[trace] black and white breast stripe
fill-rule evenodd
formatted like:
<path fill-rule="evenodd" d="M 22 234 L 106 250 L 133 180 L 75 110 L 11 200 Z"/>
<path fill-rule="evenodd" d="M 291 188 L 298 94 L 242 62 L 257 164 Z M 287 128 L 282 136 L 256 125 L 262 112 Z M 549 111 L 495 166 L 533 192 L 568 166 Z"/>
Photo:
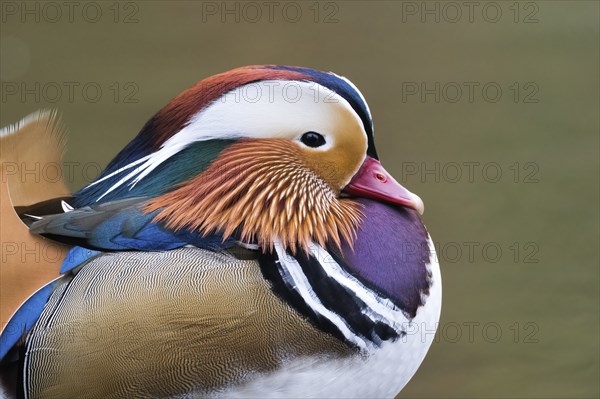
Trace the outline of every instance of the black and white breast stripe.
<path fill-rule="evenodd" d="M 403 311 L 391 301 L 366 286 L 358 279 L 349 273 L 322 247 L 313 243 L 308 254 L 302 251 L 293 255 L 276 242 L 274 254 L 263 255 L 260 261 L 264 276 L 272 282 L 274 292 L 311 320 L 317 327 L 338 337 L 354 347 L 361 349 L 381 346 L 385 341 L 394 340 L 404 335 L 410 326 L 411 320 Z"/>

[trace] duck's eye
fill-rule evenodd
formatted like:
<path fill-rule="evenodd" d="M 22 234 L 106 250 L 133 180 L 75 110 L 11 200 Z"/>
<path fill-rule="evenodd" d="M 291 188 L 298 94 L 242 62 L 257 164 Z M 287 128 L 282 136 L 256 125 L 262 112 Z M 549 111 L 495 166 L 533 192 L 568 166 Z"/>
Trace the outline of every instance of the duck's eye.
<path fill-rule="evenodd" d="M 309 147 L 313 147 L 314 148 L 319 147 L 325 144 L 326 142 L 324 137 L 320 134 L 316 132 L 307 132 L 302 135 L 301 140 L 302 143 Z"/>

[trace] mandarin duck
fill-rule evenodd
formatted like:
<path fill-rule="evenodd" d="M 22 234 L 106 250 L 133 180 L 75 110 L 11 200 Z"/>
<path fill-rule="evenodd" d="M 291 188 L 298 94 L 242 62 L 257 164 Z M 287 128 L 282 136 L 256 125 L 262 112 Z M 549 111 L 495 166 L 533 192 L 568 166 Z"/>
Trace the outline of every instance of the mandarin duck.
<path fill-rule="evenodd" d="M 27 398 L 350 397 L 394 397 L 416 372 L 433 340 L 441 309 L 441 276 L 432 242 L 420 218 L 422 200 L 399 184 L 380 164 L 375 147 L 371 114 L 362 94 L 346 77 L 306 68 L 268 65 L 244 67 L 206 78 L 178 96 L 153 116 L 95 180 L 73 194 L 16 209 L 31 233 L 69 245 L 59 276 L 37 290 L 13 315 L 0 338 L 3 373 L 16 368 L 16 392 Z M 3 139 L 18 137 L 21 125 L 3 129 Z"/>

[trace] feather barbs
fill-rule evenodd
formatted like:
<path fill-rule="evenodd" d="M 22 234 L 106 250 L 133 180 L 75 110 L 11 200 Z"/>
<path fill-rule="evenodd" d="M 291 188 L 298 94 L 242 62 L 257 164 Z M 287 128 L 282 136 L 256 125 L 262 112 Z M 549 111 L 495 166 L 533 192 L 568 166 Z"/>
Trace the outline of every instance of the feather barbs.
<path fill-rule="evenodd" d="M 307 249 L 312 241 L 324 246 L 329 243 L 341 248 L 342 240 L 352 245 L 362 215 L 359 203 L 350 199 L 338 197 L 338 193 L 304 161 L 300 148 L 286 139 L 243 139 L 233 144 L 222 152 L 218 158 L 202 173 L 186 182 L 174 190 L 149 201 L 144 207 L 145 212 L 159 211 L 155 220 L 165 224 L 168 228 L 196 230 L 203 234 L 222 234 L 224 239 L 233 236 L 243 242 L 257 243 L 264 249 L 272 250 L 274 239 L 280 241 L 285 248 L 295 252 L 298 248 Z"/>

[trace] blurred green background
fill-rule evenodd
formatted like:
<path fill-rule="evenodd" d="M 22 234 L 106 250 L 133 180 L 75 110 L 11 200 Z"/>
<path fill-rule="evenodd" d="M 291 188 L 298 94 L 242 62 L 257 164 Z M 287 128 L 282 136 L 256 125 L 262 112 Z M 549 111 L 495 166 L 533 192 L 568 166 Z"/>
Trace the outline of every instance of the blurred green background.
<path fill-rule="evenodd" d="M 400 396 L 406 398 L 591 398 L 599 397 L 599 2 L 593 1 L 477 2 L 470 7 L 461 2 L 352 1 L 275 3 L 271 16 L 267 4 L 176 1 L 120 2 L 75 2 L 71 14 L 66 6 L 3 1 L 1 35 L 2 127 L 42 107 L 59 109 L 70 132 L 66 161 L 75 165 L 67 179 L 74 190 L 88 182 L 137 132 L 147 119 L 177 94 L 204 77 L 242 65 L 272 63 L 308 66 L 348 76 L 362 91 L 373 113 L 379 154 L 386 168 L 426 202 L 424 219 L 438 247 L 444 282 L 444 298 L 440 331 L 422 367 Z"/>

